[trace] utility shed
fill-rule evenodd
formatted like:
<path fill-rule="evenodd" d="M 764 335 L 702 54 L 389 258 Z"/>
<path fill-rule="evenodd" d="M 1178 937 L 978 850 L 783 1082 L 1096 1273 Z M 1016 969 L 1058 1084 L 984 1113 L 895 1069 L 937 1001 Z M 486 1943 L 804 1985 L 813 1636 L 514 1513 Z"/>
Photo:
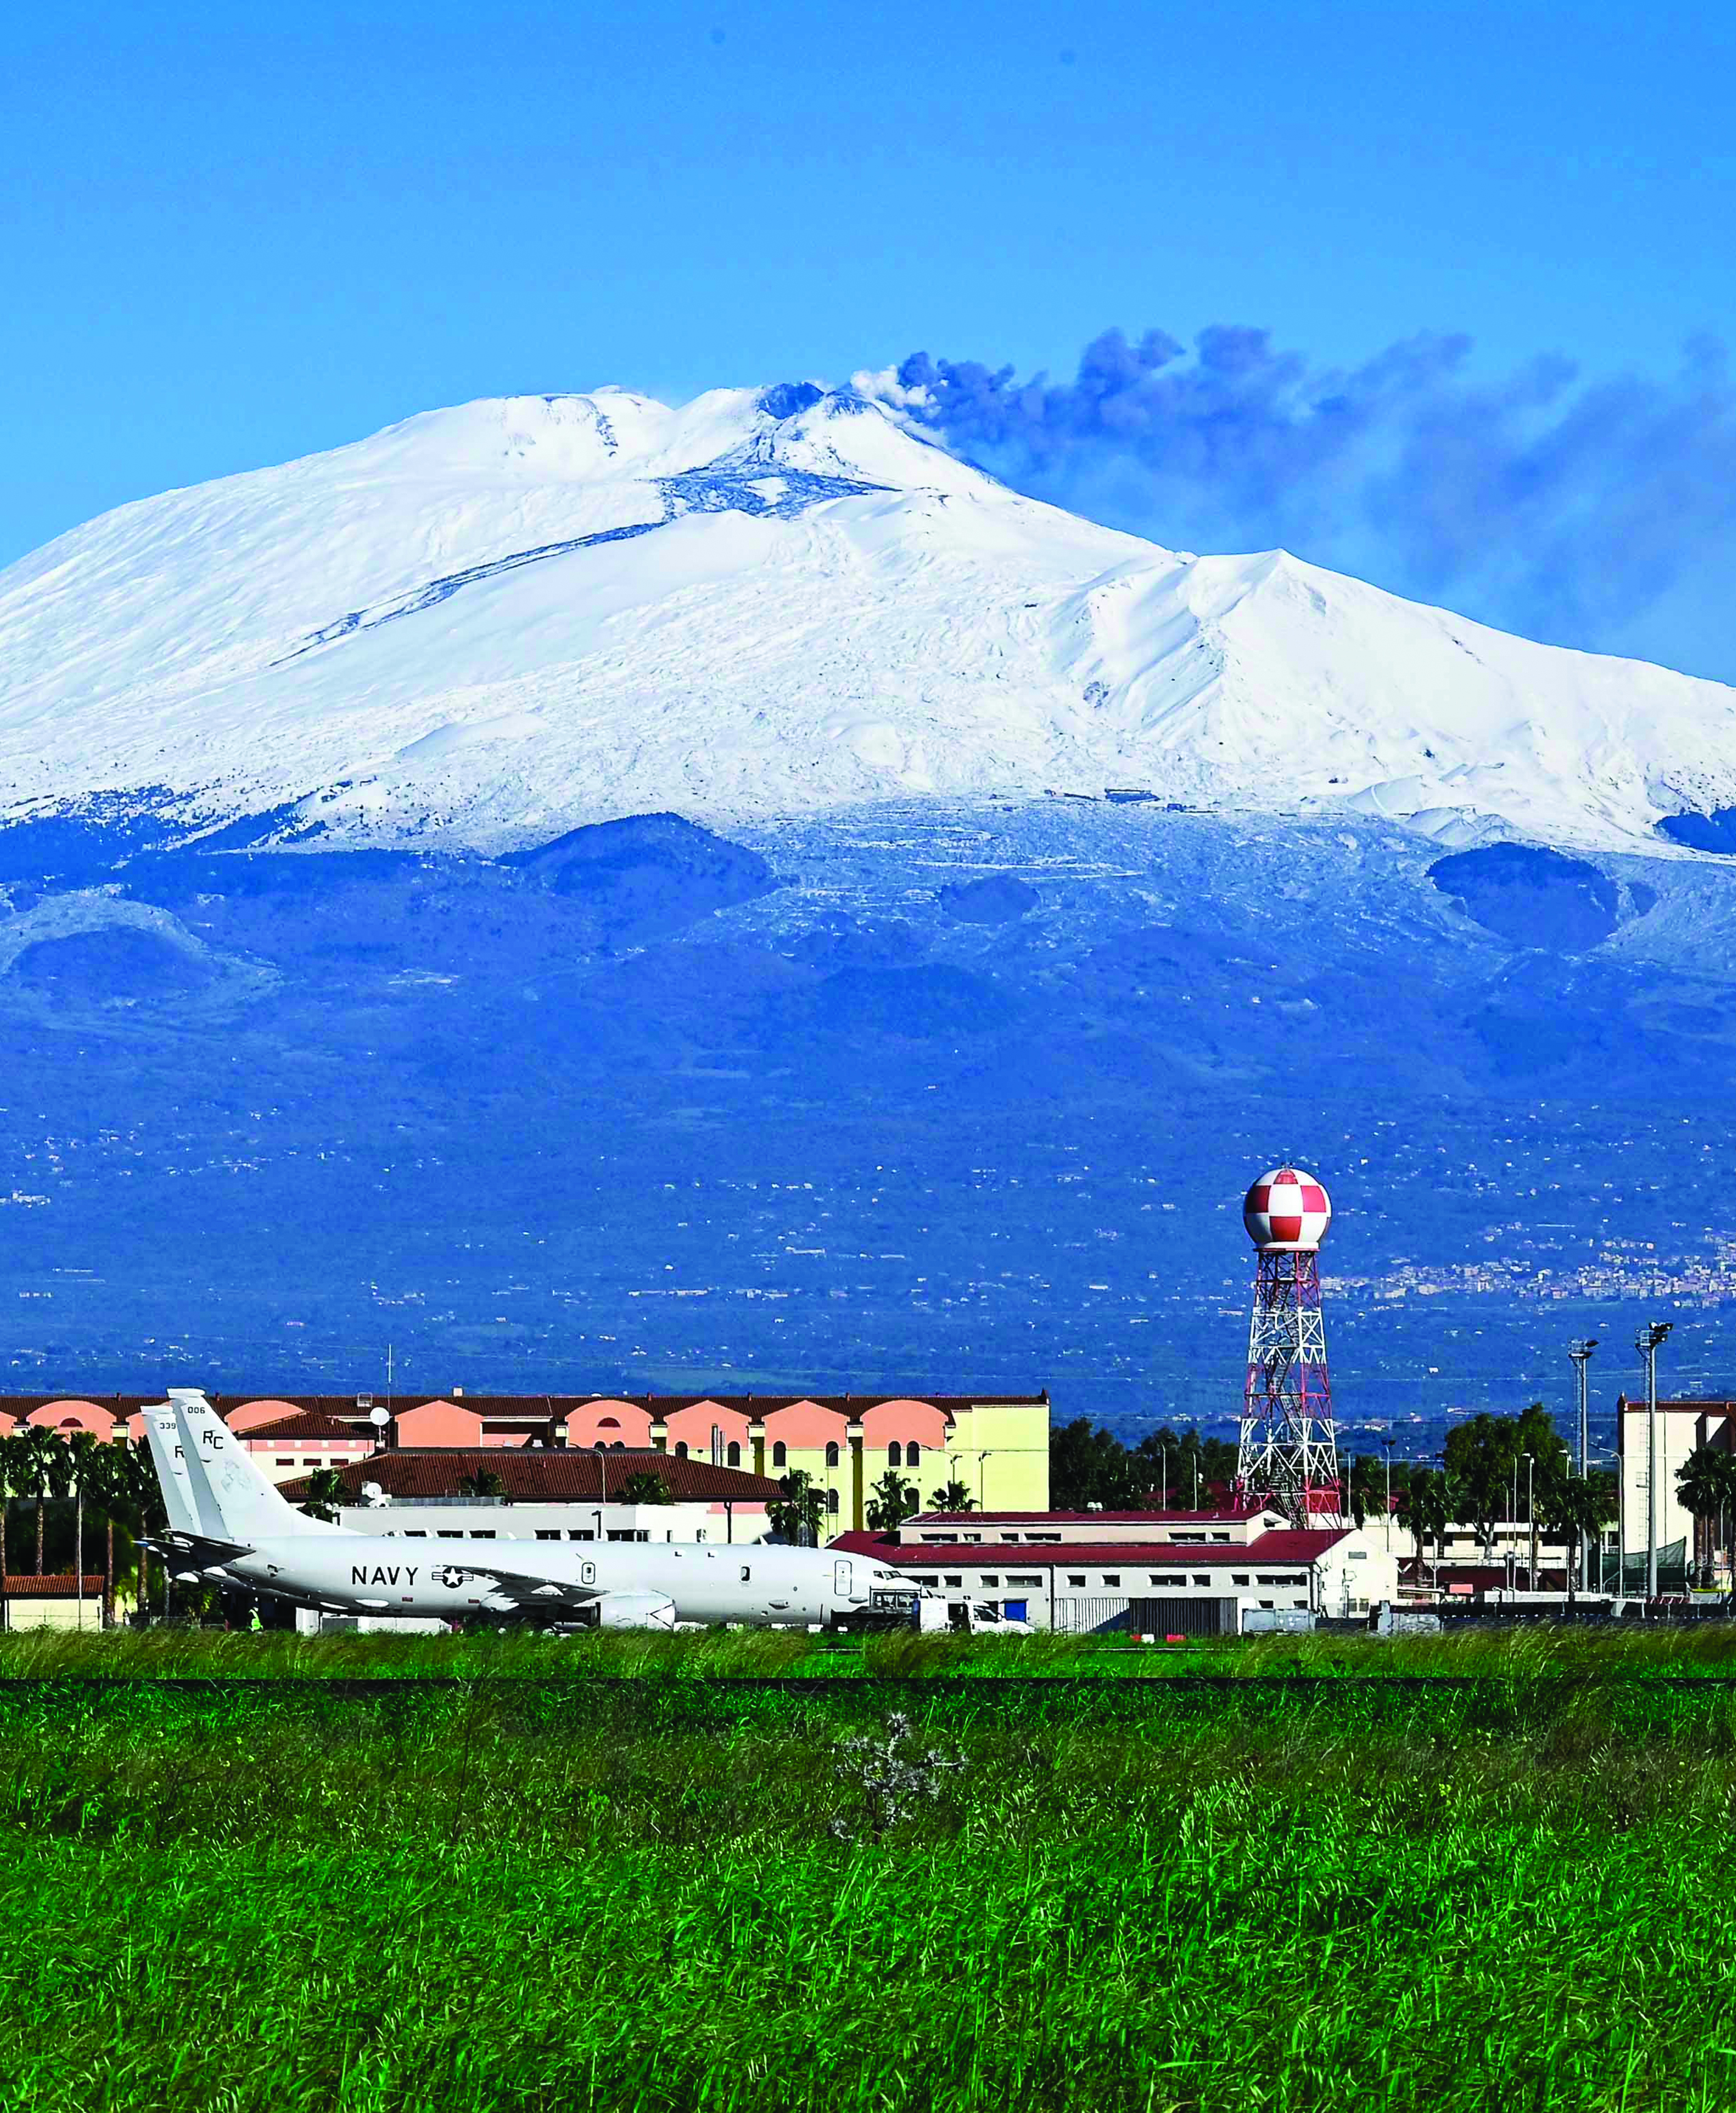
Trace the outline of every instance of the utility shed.
<path fill-rule="evenodd" d="M 57 1629 L 103 1628 L 105 1580 L 100 1572 L 84 1575 L 81 1599 L 77 1574 L 8 1575 L 3 1581 L 4 1627 L 8 1631 L 50 1627 Z"/>

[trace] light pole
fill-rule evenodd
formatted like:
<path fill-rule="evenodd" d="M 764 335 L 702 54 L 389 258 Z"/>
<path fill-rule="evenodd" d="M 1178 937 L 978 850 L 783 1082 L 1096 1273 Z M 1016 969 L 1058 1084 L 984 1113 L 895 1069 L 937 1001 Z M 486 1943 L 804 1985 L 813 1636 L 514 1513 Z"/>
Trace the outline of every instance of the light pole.
<path fill-rule="evenodd" d="M 1647 1387 L 1647 1590 L 1648 1601 L 1657 1597 L 1657 1440 L 1656 1360 L 1656 1351 L 1671 1331 L 1673 1323 L 1652 1322 L 1642 1329 L 1635 1338 L 1636 1346 L 1646 1365 Z"/>
<path fill-rule="evenodd" d="M 1533 1593 L 1537 1590 L 1536 1581 L 1538 1549 L 1533 1499 L 1533 1478 L 1534 1457 L 1528 1449 L 1524 1455 L 1527 1467 L 1527 1517 L 1529 1544 L 1528 1576 L 1528 1591 Z"/>
<path fill-rule="evenodd" d="M 1568 1354 L 1575 1368 L 1579 1422 L 1579 1475 L 1583 1481 L 1588 1476 L 1588 1363 L 1599 1339 L 1580 1339 L 1570 1346 Z M 1581 1529 L 1581 1588 L 1588 1591 L 1592 1588 L 1590 1572 L 1592 1536 Z"/>
<path fill-rule="evenodd" d="M 1383 1521 L 1384 1546 L 1390 1553 L 1392 1527 L 1392 1502 L 1391 1475 L 1392 1457 L 1395 1441 L 1390 1433 L 1381 1440 L 1384 1455 L 1385 1485 L 1385 1512 Z"/>
<path fill-rule="evenodd" d="M 1167 1512 L 1168 1469 L 1168 1446 L 1160 1442 L 1160 1511 Z"/>
<path fill-rule="evenodd" d="M 1567 1598 L 1570 1606 L 1574 1598 L 1575 1568 L 1571 1559 L 1565 1529 L 1563 1540 L 1563 1580 Z M 1565 1464 L 1564 1482 L 1572 1480 L 1573 1463 L 1570 1449 L 1562 1447 L 1559 1454 Z M 1582 1557 L 1583 1551 L 1583 1537 L 1582 1533 Z"/>

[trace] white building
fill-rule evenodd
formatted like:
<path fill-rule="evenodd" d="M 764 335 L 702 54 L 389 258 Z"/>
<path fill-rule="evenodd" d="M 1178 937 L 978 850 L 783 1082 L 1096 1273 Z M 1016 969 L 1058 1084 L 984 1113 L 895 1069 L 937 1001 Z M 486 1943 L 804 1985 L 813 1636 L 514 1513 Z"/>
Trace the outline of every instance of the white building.
<path fill-rule="evenodd" d="M 1700 1447 L 1729 1452 L 1736 1439 L 1736 1403 L 1725 1400 L 1660 1400 L 1656 1405 L 1656 1536 L 1660 1551 L 1671 1551 L 1673 1544 L 1683 1544 L 1683 1552 L 1663 1559 L 1672 1564 L 1696 1559 L 1697 1524 L 1681 1501 L 1677 1476 L 1684 1463 Z M 1630 1589 L 1635 1568 L 1644 1560 L 1648 1545 L 1651 1450 L 1647 1403 L 1621 1396 L 1617 1403 L 1620 1536 L 1628 1561 Z M 1710 1530 L 1698 1554 L 1702 1567 L 1710 1563 L 1714 1554 Z"/>
<path fill-rule="evenodd" d="M 1307 1609 L 1326 1617 L 1358 1618 L 1398 1594 L 1397 1561 L 1379 1534 L 1352 1528 L 1292 1529 L 1277 1511 L 1226 1513 L 1009 1513 L 914 1517 L 895 1536 L 847 1533 L 831 1544 L 838 1549 L 879 1557 L 915 1580 L 983 1602 L 1037 1627 L 1078 1633 L 1122 1630 L 1159 1635 L 1238 1632 L 1248 1610 Z"/>

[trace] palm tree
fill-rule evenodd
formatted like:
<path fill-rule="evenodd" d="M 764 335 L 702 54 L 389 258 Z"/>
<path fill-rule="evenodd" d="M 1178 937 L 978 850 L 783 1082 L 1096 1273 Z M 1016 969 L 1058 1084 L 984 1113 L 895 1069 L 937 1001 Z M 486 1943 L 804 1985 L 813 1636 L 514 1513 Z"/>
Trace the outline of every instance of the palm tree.
<path fill-rule="evenodd" d="M 114 1622 L 115 1579 L 114 1531 L 116 1511 L 127 1505 L 131 1485 L 125 1444 L 116 1440 L 93 1449 L 86 1470 L 88 1493 L 103 1516 L 105 1531 L 103 1625 L 109 1627 Z"/>
<path fill-rule="evenodd" d="M 1707 1529 L 1736 1499 L 1736 1456 L 1704 1444 L 1693 1453 L 1677 1472 L 1679 1500 L 1697 1522 L 1697 1565 L 1712 1553 L 1710 1544 L 1716 1537 Z"/>
<path fill-rule="evenodd" d="M 70 1477 L 69 1449 L 56 1432 L 39 1426 L 28 1426 L 17 1435 L 23 1471 L 21 1494 L 35 1497 L 36 1509 L 35 1574 L 39 1577 L 43 1572 L 46 1500 L 66 1494 Z"/>
<path fill-rule="evenodd" d="M 929 1501 L 931 1510 L 950 1514 L 968 1513 L 977 1509 L 976 1501 L 964 1482 L 952 1480 L 931 1493 Z"/>
<path fill-rule="evenodd" d="M 9 1568 L 7 1549 L 7 1527 L 11 1498 L 25 1491 L 23 1455 L 18 1438 L 10 1434 L 0 1437 L 0 1626 L 9 1622 L 9 1602 L 6 1581 Z"/>
<path fill-rule="evenodd" d="M 884 1532 L 894 1531 L 918 1508 L 919 1500 L 915 1486 L 905 1481 L 897 1470 L 889 1467 L 871 1490 L 866 1511 L 867 1523 L 871 1530 Z"/>
<path fill-rule="evenodd" d="M 156 1468 L 147 1446 L 136 1450 L 116 1448 L 115 1473 L 116 1499 L 135 1535 L 135 1611 L 142 1617 L 148 1613 L 149 1552 L 138 1545 L 139 1537 L 166 1524 L 168 1516 Z M 166 1563 L 162 1567 L 164 1612 L 167 1611 L 169 1589 Z"/>
<path fill-rule="evenodd" d="M 101 1449 L 91 1432 L 82 1430 L 72 1433 L 66 1446 L 66 1479 L 75 1499 L 75 1596 L 80 1604 L 81 1624 L 84 1585 L 84 1519 L 86 1494 L 98 1487 L 102 1471 L 94 1457 Z"/>
<path fill-rule="evenodd" d="M 9 1570 L 7 1550 L 7 1529 L 10 1501 L 15 1496 L 25 1493 L 23 1454 L 19 1438 L 10 1434 L 0 1438 L 0 1583 Z"/>
<path fill-rule="evenodd" d="M 667 1483 L 654 1471 L 640 1469 L 628 1476 L 616 1495 L 615 1502 L 636 1505 L 667 1505 L 672 1502 Z M 503 1487 L 498 1476 L 485 1471 L 477 1476 L 465 1478 L 461 1486 L 489 1484 L 493 1487 L 476 1486 L 474 1493 L 480 1495 L 503 1494 Z"/>
<path fill-rule="evenodd" d="M 350 1500 L 352 1494 L 344 1481 L 342 1471 L 328 1467 L 317 1469 L 308 1480 L 308 1493 L 301 1508 L 309 1516 L 329 1522 L 335 1519 L 337 1507 Z"/>
<path fill-rule="evenodd" d="M 1411 1470 L 1398 1495 L 1397 1510 L 1400 1525 L 1415 1537 L 1418 1561 L 1418 1581 L 1420 1585 L 1428 1539 L 1433 1538 L 1438 1551 L 1448 1524 L 1451 1508 L 1446 1476 L 1438 1470 L 1419 1466 Z"/>
<path fill-rule="evenodd" d="M 1596 1536 L 1614 1512 L 1611 1493 L 1600 1484 L 1579 1476 L 1552 1478 L 1543 1491 L 1544 1518 L 1550 1531 L 1560 1535 L 1567 1546 L 1568 1593 L 1570 1600 L 1574 1595 L 1579 1564 L 1572 1559 L 1574 1543 L 1583 1549 L 1588 1539 Z"/>
<path fill-rule="evenodd" d="M 780 1497 L 768 1503 L 768 1520 L 773 1531 L 786 1541 L 799 1546 L 817 1546 L 826 1503 L 825 1495 L 806 1471 L 797 1469 L 786 1473 L 779 1481 Z"/>

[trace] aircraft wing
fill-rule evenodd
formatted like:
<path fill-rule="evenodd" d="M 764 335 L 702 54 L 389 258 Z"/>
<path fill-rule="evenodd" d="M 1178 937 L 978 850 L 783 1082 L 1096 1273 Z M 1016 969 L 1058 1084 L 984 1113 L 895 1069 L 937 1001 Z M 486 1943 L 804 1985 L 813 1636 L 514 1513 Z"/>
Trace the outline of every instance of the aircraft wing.
<path fill-rule="evenodd" d="M 157 1536 L 139 1536 L 139 1543 L 154 1554 L 190 1556 L 203 1568 L 225 1563 L 253 1552 L 252 1545 L 208 1537 L 192 1533 L 171 1530 Z"/>
<path fill-rule="evenodd" d="M 453 1583 L 467 1577 L 488 1584 L 499 1596 L 523 1609 L 588 1606 L 603 1595 L 599 1587 L 517 1572 L 496 1564 L 467 1561 L 446 1563 L 437 1572 L 446 1582 Z"/>

